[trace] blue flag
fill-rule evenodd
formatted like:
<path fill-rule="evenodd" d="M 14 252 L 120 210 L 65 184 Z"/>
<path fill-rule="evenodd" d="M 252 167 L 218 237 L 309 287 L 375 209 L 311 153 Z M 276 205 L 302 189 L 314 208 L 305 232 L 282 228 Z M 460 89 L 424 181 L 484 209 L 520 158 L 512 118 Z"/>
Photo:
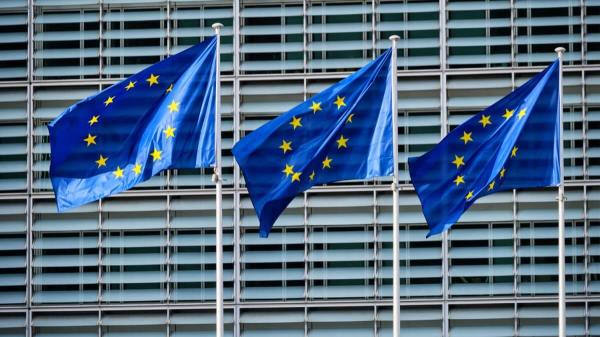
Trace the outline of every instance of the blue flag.
<path fill-rule="evenodd" d="M 49 124 L 51 151 L 50 175 L 59 212 L 126 190 L 166 169 L 207 167 L 214 164 L 214 131 L 216 64 L 216 38 L 213 37 L 180 53 L 153 65 L 106 89 L 71 106 Z"/>
<path fill-rule="evenodd" d="M 460 217 L 477 199 L 492 193 L 504 190 L 550 186 L 556 186 L 560 183 L 559 133 L 559 61 L 557 60 L 543 71 L 513 92 L 471 118 L 448 134 L 434 149 L 417 158 L 409 158 L 409 167 L 411 179 L 422 205 L 422 209 L 430 229 L 428 236 L 440 233 L 455 223 Z"/>
<path fill-rule="evenodd" d="M 391 49 L 355 73 L 262 126 L 239 141 L 232 150 L 244 176 L 247 188 L 260 222 L 260 236 L 266 237 L 278 217 L 296 195 L 315 185 L 350 179 L 362 179 L 393 174 L 393 156 L 391 116 Z"/>

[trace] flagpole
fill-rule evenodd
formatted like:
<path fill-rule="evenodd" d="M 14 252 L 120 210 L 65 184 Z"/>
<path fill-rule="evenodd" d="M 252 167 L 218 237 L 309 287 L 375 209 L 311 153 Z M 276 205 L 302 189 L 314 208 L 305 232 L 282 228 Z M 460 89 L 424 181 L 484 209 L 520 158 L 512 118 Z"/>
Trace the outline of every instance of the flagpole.
<path fill-rule="evenodd" d="M 217 41 L 216 46 L 216 74 L 217 78 L 215 88 L 215 161 L 214 172 L 212 179 L 216 186 L 216 240 L 215 244 L 216 262 L 216 337 L 223 337 L 224 333 L 224 322 L 223 317 L 224 313 L 223 304 L 223 242 L 222 206 L 222 191 L 221 168 L 221 110 L 220 83 L 220 32 L 223 25 L 220 23 L 214 23 L 212 27 L 215 31 Z"/>
<path fill-rule="evenodd" d="M 393 147 L 393 160 L 394 164 L 393 179 L 391 186 L 393 194 L 393 222 L 392 226 L 393 232 L 393 313 L 393 337 L 400 337 L 400 273 L 399 230 L 399 199 L 398 182 L 399 178 L 398 167 L 398 136 L 397 113 L 397 42 L 399 39 L 399 35 L 392 35 L 389 38 L 392 43 L 391 76 L 392 87 L 391 88 L 392 131 Z"/>
<path fill-rule="evenodd" d="M 558 323 L 559 337 L 566 337 L 566 311 L 565 288 L 565 230 L 564 207 L 565 198 L 564 193 L 564 176 L 563 145 L 563 99 L 562 76 L 563 69 L 562 62 L 563 55 L 566 49 L 562 47 L 557 47 L 554 51 L 558 54 L 559 64 L 559 139 L 560 181 L 558 191 L 558 216 L 559 220 L 558 227 L 558 234 L 559 276 L 559 284 L 558 288 L 559 302 L 559 321 Z"/>

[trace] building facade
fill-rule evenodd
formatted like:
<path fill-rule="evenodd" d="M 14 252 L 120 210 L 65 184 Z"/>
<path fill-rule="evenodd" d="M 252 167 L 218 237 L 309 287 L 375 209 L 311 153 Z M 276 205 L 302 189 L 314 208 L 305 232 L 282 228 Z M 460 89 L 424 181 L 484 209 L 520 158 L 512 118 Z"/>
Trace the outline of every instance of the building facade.
<path fill-rule="evenodd" d="M 389 35 L 399 34 L 398 67 L 399 163 L 401 175 L 401 311 L 403 336 L 493 337 L 557 336 L 557 205 L 555 188 L 506 192 L 486 197 L 475 204 L 449 232 L 428 239 L 419 204 L 408 180 L 407 158 L 430 150 L 449 130 L 526 81 L 555 58 L 554 47 L 565 46 L 564 101 L 567 259 L 566 263 L 568 336 L 600 336 L 600 0 L 350 1 L 272 0 L 1 0 L 0 5 L 0 335 L 36 337 L 64 336 L 147 337 L 214 336 L 215 261 L 214 187 L 206 170 L 174 170 L 158 175 L 134 190 L 57 215 L 48 174 L 50 149 L 46 124 L 70 105 L 139 70 L 212 35 L 212 23 L 223 22 L 222 50 L 226 335 L 238 337 L 269 336 L 391 336 L 391 198 L 389 178 L 344 182 L 314 188 L 295 199 L 276 225 L 269 239 L 258 238 L 258 223 L 230 150 L 242 136 L 367 63 L 390 46 Z"/>

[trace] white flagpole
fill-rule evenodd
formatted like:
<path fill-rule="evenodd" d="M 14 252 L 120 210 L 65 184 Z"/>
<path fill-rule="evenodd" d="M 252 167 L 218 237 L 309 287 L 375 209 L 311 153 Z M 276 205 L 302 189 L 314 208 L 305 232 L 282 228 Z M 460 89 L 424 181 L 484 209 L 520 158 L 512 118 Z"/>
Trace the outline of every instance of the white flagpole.
<path fill-rule="evenodd" d="M 397 113 L 397 42 L 399 39 L 399 35 L 393 35 L 389 37 L 392 43 L 392 52 L 391 69 L 392 85 L 391 90 L 392 102 L 391 107 L 392 111 L 393 151 L 393 160 L 394 164 L 393 181 L 391 186 L 393 194 L 393 276 L 393 337 L 400 337 L 400 273 L 399 230 L 399 201 L 398 180 L 399 176 L 398 169 L 398 136 Z"/>
<path fill-rule="evenodd" d="M 217 77 L 215 89 L 215 161 L 214 172 L 212 179 L 216 186 L 216 241 L 215 245 L 216 259 L 216 337 L 223 337 L 224 333 L 224 322 L 223 317 L 224 313 L 223 304 L 223 244 L 222 231 L 223 227 L 222 220 L 222 191 L 221 168 L 221 117 L 220 78 L 220 31 L 223 26 L 221 23 L 215 23 L 211 26 L 214 29 L 217 40 L 216 51 L 216 75 Z"/>
<path fill-rule="evenodd" d="M 559 217 L 558 230 L 559 234 L 558 236 L 559 274 L 558 297 L 559 316 L 558 325 L 559 337 L 566 337 L 566 312 L 565 289 L 565 231 L 564 208 L 564 203 L 565 199 L 564 192 L 564 176 L 563 145 L 563 99 L 562 76 L 563 69 L 562 64 L 562 58 L 566 49 L 562 47 L 557 47 L 554 51 L 558 54 L 559 62 L 559 131 L 559 138 L 560 144 L 559 148 L 560 170 L 560 181 L 558 191 L 558 219 Z"/>

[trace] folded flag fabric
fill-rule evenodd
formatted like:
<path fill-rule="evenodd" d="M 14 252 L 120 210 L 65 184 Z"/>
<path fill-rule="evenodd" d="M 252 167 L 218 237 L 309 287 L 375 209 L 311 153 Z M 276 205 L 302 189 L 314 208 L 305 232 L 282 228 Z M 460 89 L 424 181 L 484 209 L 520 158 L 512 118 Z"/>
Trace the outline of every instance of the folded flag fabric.
<path fill-rule="evenodd" d="M 440 233 L 452 226 L 477 199 L 495 192 L 512 189 L 554 186 L 560 183 L 560 151 L 559 64 L 557 60 L 522 86 L 481 112 L 472 117 L 449 133 L 443 140 L 430 151 L 419 157 L 409 158 L 408 162 L 411 179 L 422 205 L 423 212 L 430 230 L 428 236 Z"/>
<path fill-rule="evenodd" d="M 343 80 L 328 88 L 257 129 L 239 141 L 232 150 L 244 176 L 247 188 L 260 222 L 260 236 L 266 237 L 279 216 L 296 195 L 315 185 L 350 179 L 363 179 L 379 176 L 391 175 L 393 171 L 391 91 L 391 48 L 378 58 Z"/>
<path fill-rule="evenodd" d="M 50 175 L 59 212 L 126 190 L 166 169 L 207 167 L 215 163 L 214 136 L 216 65 L 216 38 L 212 37 L 203 42 L 153 65 L 106 89 L 71 106 L 49 124 L 51 151 Z"/>

